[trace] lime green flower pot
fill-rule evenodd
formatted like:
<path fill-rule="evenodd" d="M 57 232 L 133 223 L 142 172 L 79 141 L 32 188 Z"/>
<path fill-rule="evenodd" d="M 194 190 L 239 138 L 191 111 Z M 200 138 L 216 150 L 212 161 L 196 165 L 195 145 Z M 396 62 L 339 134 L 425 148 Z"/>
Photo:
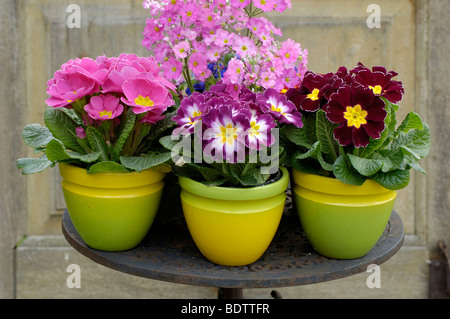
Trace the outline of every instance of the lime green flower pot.
<path fill-rule="evenodd" d="M 246 188 L 209 187 L 191 179 L 183 177 L 179 178 L 181 189 L 181 203 L 186 222 L 194 242 L 206 259 L 217 264 L 229 266 L 240 266 L 250 264 L 258 260 L 269 246 L 275 234 L 281 219 L 285 204 L 289 175 L 286 169 L 282 168 L 282 177 L 275 182 L 262 186 Z"/>
<path fill-rule="evenodd" d="M 94 174 L 87 174 L 85 169 L 63 163 L 59 165 L 62 178 L 62 188 L 68 212 L 77 231 L 86 244 L 92 248 L 105 251 L 119 251 L 131 249 L 138 245 L 150 229 L 158 209 L 164 185 L 163 179 L 166 174 L 152 169 L 141 172 L 121 173 L 108 174 L 104 173 Z"/>
<path fill-rule="evenodd" d="M 362 257 L 372 249 L 383 233 L 391 215 L 397 192 L 386 189 L 372 180 L 367 180 L 362 186 L 356 186 L 343 183 L 336 179 L 321 176 L 302 173 L 294 169 L 292 173 L 294 182 L 293 197 L 299 216 L 302 227 L 310 243 L 320 255 L 337 259 L 352 259 Z"/>

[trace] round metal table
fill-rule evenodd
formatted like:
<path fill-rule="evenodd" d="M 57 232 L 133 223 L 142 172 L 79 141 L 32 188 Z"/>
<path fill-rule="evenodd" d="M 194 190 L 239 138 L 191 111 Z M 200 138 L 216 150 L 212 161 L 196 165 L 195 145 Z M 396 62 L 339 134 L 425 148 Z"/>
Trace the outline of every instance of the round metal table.
<path fill-rule="evenodd" d="M 278 230 L 272 242 L 262 257 L 257 261 L 249 265 L 236 267 L 216 265 L 205 259 L 195 245 L 183 218 L 160 222 L 155 221 L 145 239 L 134 249 L 118 252 L 106 252 L 93 249 L 86 245 L 75 230 L 67 210 L 62 216 L 62 231 L 69 244 L 82 254 L 101 265 L 129 274 L 169 282 L 212 287 L 218 287 L 218 298 L 243 298 L 242 288 L 272 288 L 312 284 L 342 278 L 366 271 L 370 264 L 381 264 L 393 256 L 401 247 L 404 237 L 404 231 L 401 219 L 394 210 L 384 233 L 375 246 L 366 256 L 351 260 L 338 260 L 325 257 L 316 253 L 307 240 L 301 228 L 298 215 L 286 209 Z M 280 296 L 273 290 L 274 299 Z"/>

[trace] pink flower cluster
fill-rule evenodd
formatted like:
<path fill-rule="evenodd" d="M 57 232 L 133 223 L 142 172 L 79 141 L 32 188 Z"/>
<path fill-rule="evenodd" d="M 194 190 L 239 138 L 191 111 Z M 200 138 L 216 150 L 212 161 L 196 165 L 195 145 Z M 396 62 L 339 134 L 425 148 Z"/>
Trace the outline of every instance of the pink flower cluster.
<path fill-rule="evenodd" d="M 151 18 L 147 19 L 142 45 L 154 53 L 155 57 L 163 66 L 164 76 L 178 85 L 185 80 L 189 82 L 192 75 L 198 81 L 204 82 L 217 72 L 224 83 L 231 86 L 237 85 L 246 87 L 273 88 L 279 91 L 286 88 L 292 88 L 298 85 L 307 70 L 307 50 L 302 50 L 300 44 L 290 39 L 280 43 L 274 37 L 283 35 L 281 30 L 277 28 L 265 17 L 260 16 L 263 12 L 276 11 L 282 12 L 291 6 L 291 0 L 165 0 L 161 1 L 145 0 L 144 8 L 149 9 Z M 218 70 L 211 70 L 211 65 L 215 66 Z M 226 55 L 232 58 L 225 61 Z M 225 71 L 221 77 L 220 71 Z"/>
<path fill-rule="evenodd" d="M 56 71 L 53 78 L 48 81 L 47 93 L 51 96 L 46 100 L 47 106 L 56 107 L 74 108 L 87 125 L 94 122 L 115 119 L 122 115 L 126 109 L 130 109 L 135 113 L 140 115 L 140 122 L 154 123 L 163 118 L 163 114 L 169 106 L 174 104 L 170 90 L 175 91 L 175 86 L 160 75 L 160 69 L 156 60 L 152 57 L 142 57 L 132 54 L 121 54 L 120 56 L 111 58 L 104 56 L 100 56 L 95 59 L 85 58 L 71 60 L 63 64 L 60 70 Z"/>

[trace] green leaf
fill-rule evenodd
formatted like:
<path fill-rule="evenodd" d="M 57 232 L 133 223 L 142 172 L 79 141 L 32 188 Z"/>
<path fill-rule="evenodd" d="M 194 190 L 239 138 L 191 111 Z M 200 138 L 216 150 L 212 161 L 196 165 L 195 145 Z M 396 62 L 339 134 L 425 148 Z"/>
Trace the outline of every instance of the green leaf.
<path fill-rule="evenodd" d="M 46 154 L 49 160 L 53 161 L 54 162 L 58 162 L 70 159 L 70 157 L 66 151 L 66 150 L 63 144 L 58 140 L 54 139 L 47 144 L 46 150 Z"/>
<path fill-rule="evenodd" d="M 136 116 L 134 112 L 128 112 L 120 131 L 119 136 L 114 146 L 113 151 L 113 155 L 117 158 L 120 154 L 123 148 L 125 143 L 127 140 L 130 133 L 133 129 L 136 120 Z"/>
<path fill-rule="evenodd" d="M 108 148 L 105 141 L 103 136 L 98 130 L 93 127 L 89 126 L 86 130 L 86 136 L 90 145 L 92 150 L 96 153 L 100 153 L 100 158 L 101 156 L 102 161 L 108 161 L 109 159 L 108 152 Z"/>
<path fill-rule="evenodd" d="M 120 163 L 126 168 L 140 172 L 147 169 L 164 163 L 171 159 L 171 152 L 164 153 L 156 154 L 151 154 L 140 156 L 120 156 Z"/>
<path fill-rule="evenodd" d="M 398 149 L 394 150 L 385 150 L 381 151 L 377 154 L 382 162 L 383 164 L 382 169 L 381 167 L 382 172 L 387 172 L 391 170 L 397 169 L 402 165 L 404 157 L 402 150 Z"/>
<path fill-rule="evenodd" d="M 318 110 L 316 117 L 316 135 L 319 142 L 320 140 L 322 151 L 326 154 L 330 154 L 334 160 L 337 158 L 336 148 L 337 144 L 333 137 L 333 132 L 337 125 L 333 124 L 327 119 L 323 110 Z"/>
<path fill-rule="evenodd" d="M 321 146 L 320 141 L 316 141 L 307 152 L 303 153 L 300 151 L 296 151 L 298 152 L 294 153 L 294 158 L 297 159 L 305 159 L 311 157 L 317 158 L 316 157 L 315 155 L 321 150 Z"/>
<path fill-rule="evenodd" d="M 408 131 L 407 133 L 401 132 L 399 134 L 393 141 L 392 146 L 392 150 L 401 149 L 405 156 L 406 163 L 411 163 L 416 162 L 420 159 L 426 157 L 429 153 L 431 143 L 430 130 L 428 126 L 424 123 L 423 130 L 413 129 Z"/>
<path fill-rule="evenodd" d="M 426 175 L 426 171 L 417 163 L 411 163 L 407 165 L 410 165 L 408 166 L 419 172 L 425 175 Z"/>
<path fill-rule="evenodd" d="M 381 149 L 384 143 L 387 139 L 389 136 L 389 130 L 385 128 L 382 132 L 379 139 L 371 139 L 370 137 L 370 141 L 369 143 L 362 151 L 361 157 L 369 158 L 372 154 Z"/>
<path fill-rule="evenodd" d="M 45 148 L 48 143 L 49 142 L 54 139 L 52 134 L 47 127 L 43 126 L 39 124 L 27 124 L 24 128 L 22 135 L 24 142 L 29 146 L 35 149 Z"/>
<path fill-rule="evenodd" d="M 380 172 L 373 176 L 373 179 L 381 185 L 388 189 L 393 190 L 397 190 L 406 187 L 409 183 L 410 178 L 410 174 L 409 170 L 396 169 L 392 171 L 386 172 Z"/>
<path fill-rule="evenodd" d="M 180 142 L 180 140 L 172 140 L 171 136 L 169 135 L 170 136 L 165 136 L 160 138 L 159 141 L 162 146 L 169 150 L 172 150 L 176 144 Z M 182 139 L 182 136 L 181 137 Z"/>
<path fill-rule="evenodd" d="M 319 165 L 315 159 L 309 158 L 301 160 L 302 159 L 297 159 L 293 157 L 291 163 L 292 168 L 305 173 L 320 175 L 322 173 L 322 169 L 321 165 Z"/>
<path fill-rule="evenodd" d="M 346 155 L 340 155 L 337 159 L 333 165 L 333 172 L 336 178 L 341 181 L 348 184 L 355 185 L 361 185 L 365 182 L 366 178 L 360 174 L 349 165 Z"/>
<path fill-rule="evenodd" d="M 79 118 L 74 109 L 69 109 L 64 107 L 59 109 L 66 114 L 73 120 L 79 125 L 77 126 L 83 126 L 83 121 Z"/>
<path fill-rule="evenodd" d="M 194 168 L 200 172 L 202 176 L 205 181 L 212 181 L 218 179 L 218 177 L 222 177 L 217 169 L 212 168 L 201 165 L 198 165 L 194 163 L 188 163 L 184 165 L 190 166 Z"/>
<path fill-rule="evenodd" d="M 88 174 L 107 173 L 127 173 L 130 171 L 128 170 L 118 163 L 111 161 L 103 161 L 95 164 L 90 167 L 87 172 Z"/>
<path fill-rule="evenodd" d="M 382 168 L 383 164 L 384 163 L 380 160 L 373 159 L 363 158 L 349 154 L 348 155 L 350 162 L 354 169 L 364 176 L 370 176 L 376 173 Z"/>
<path fill-rule="evenodd" d="M 424 130 L 423 129 L 423 124 L 421 119 L 419 115 L 412 111 L 407 114 L 407 115 L 400 125 L 397 129 L 397 132 L 405 132 L 405 133 L 412 129 Z"/>
<path fill-rule="evenodd" d="M 48 128 L 54 137 L 59 140 L 63 143 L 66 149 L 72 150 L 81 153 L 86 153 L 83 147 L 78 143 L 76 135 L 76 129 L 79 125 L 70 117 L 65 113 L 57 108 L 47 108 L 44 113 L 44 120 L 45 124 Z"/>
<path fill-rule="evenodd" d="M 175 126 L 176 122 L 172 120 L 173 117 L 177 115 L 177 110 L 174 111 L 170 113 L 166 113 L 163 119 L 157 122 L 156 124 L 152 125 L 149 134 L 152 138 L 156 138 L 160 136 L 160 134 L 167 130 L 168 129 Z"/>
<path fill-rule="evenodd" d="M 28 175 L 38 173 L 43 171 L 49 167 L 54 166 L 53 162 L 48 160 L 46 156 L 47 155 L 45 155 L 40 158 L 21 158 L 17 160 L 17 165 L 18 169 L 22 169 L 22 174 L 24 175 Z"/>
<path fill-rule="evenodd" d="M 298 128 L 293 125 L 288 125 L 282 128 L 283 135 L 284 134 L 285 135 L 287 139 L 296 145 L 301 146 L 308 148 L 312 146 L 309 140 L 309 139 L 306 128 L 305 127 L 301 128 Z"/>
<path fill-rule="evenodd" d="M 75 152 L 70 151 L 66 150 L 63 144 L 59 140 L 54 139 L 47 144 L 46 152 L 48 159 L 54 162 L 58 162 L 68 160 L 78 160 L 85 163 L 91 163 L 97 161 L 100 156 L 100 152 L 94 152 L 86 154 Z"/>
<path fill-rule="evenodd" d="M 253 163 L 235 163 L 228 166 L 233 177 L 238 180 L 241 185 L 246 186 L 254 186 L 259 185 L 263 183 L 268 179 L 270 175 L 263 173 L 260 166 Z"/>

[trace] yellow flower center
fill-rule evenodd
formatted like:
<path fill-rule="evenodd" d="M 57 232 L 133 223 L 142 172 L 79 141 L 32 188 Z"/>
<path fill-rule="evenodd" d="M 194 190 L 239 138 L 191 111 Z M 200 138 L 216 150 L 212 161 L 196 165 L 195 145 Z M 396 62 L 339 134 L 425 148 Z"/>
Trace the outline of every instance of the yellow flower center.
<path fill-rule="evenodd" d="M 309 94 L 306 96 L 313 101 L 315 101 L 319 99 L 318 95 L 320 91 L 319 89 L 313 89 L 313 91 Z"/>
<path fill-rule="evenodd" d="M 369 86 L 369 88 L 373 90 L 374 94 L 378 95 L 382 93 L 382 87 L 379 85 L 374 86 L 376 87 Z"/>
<path fill-rule="evenodd" d="M 251 128 L 250 129 L 249 134 L 252 138 L 255 135 L 259 135 L 259 134 L 258 130 L 260 129 L 260 125 L 256 125 L 256 123 L 257 122 L 253 121 L 249 124 L 251 124 Z"/>
<path fill-rule="evenodd" d="M 234 140 L 237 140 L 237 128 L 233 127 L 231 123 L 230 123 L 225 127 L 222 126 L 220 129 L 219 137 L 223 138 L 222 139 L 222 143 L 224 144 L 226 143 L 230 144 L 233 144 Z"/>
<path fill-rule="evenodd" d="M 346 112 L 344 112 L 344 117 L 347 121 L 347 127 L 354 126 L 359 129 L 362 124 L 366 124 L 367 122 L 366 117 L 368 113 L 367 111 L 363 110 L 359 104 L 358 104 L 353 107 L 347 106 L 346 108 Z"/>
<path fill-rule="evenodd" d="M 283 115 L 285 115 L 285 113 L 283 113 L 281 107 L 278 107 L 278 108 L 274 105 L 272 103 L 271 108 L 271 110 L 279 113 Z"/>
<path fill-rule="evenodd" d="M 175 68 L 174 66 L 172 69 L 173 72 L 176 72 L 177 70 L 176 66 Z"/>
<path fill-rule="evenodd" d="M 194 67 L 198 66 L 198 62 L 196 61 L 194 61 L 193 64 Z"/>
<path fill-rule="evenodd" d="M 189 11 L 186 13 L 188 17 L 191 17 L 192 15 L 192 13 L 193 12 Z"/>
<path fill-rule="evenodd" d="M 112 114 L 112 112 L 110 111 L 104 110 L 99 112 L 100 117 L 108 116 L 106 117 L 111 118 Z"/>
<path fill-rule="evenodd" d="M 140 95 L 134 100 L 134 101 L 136 105 L 147 107 L 151 107 L 154 106 L 154 101 L 153 101 L 148 97 L 144 97 Z"/>

